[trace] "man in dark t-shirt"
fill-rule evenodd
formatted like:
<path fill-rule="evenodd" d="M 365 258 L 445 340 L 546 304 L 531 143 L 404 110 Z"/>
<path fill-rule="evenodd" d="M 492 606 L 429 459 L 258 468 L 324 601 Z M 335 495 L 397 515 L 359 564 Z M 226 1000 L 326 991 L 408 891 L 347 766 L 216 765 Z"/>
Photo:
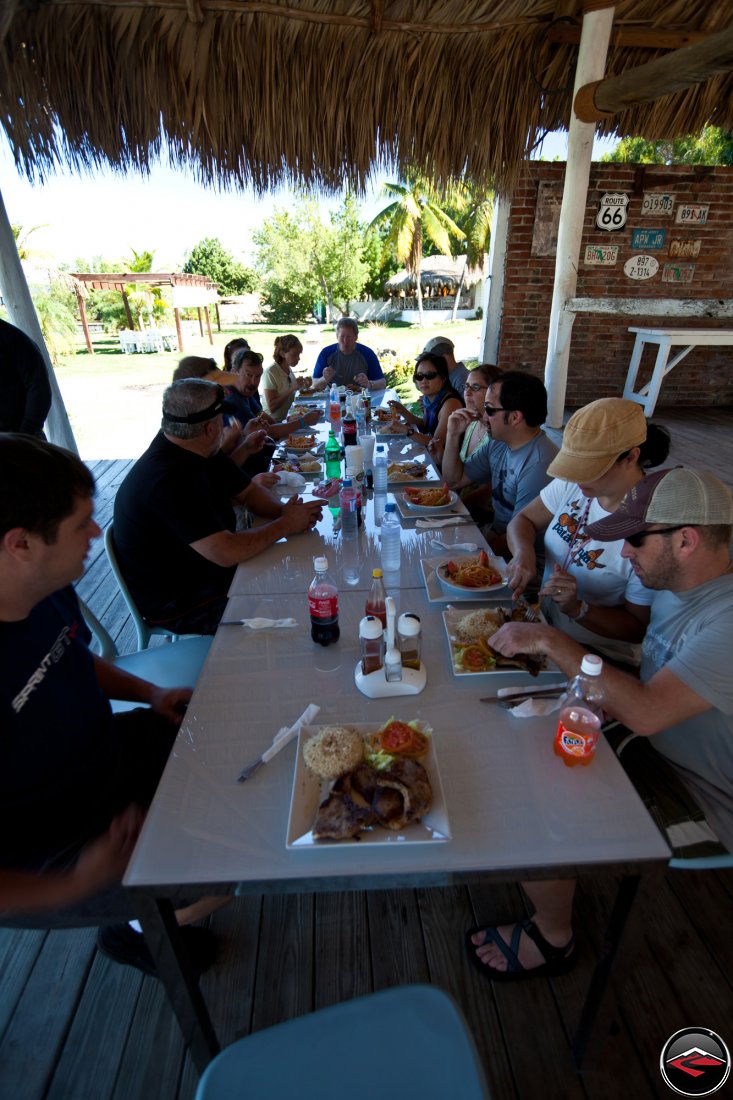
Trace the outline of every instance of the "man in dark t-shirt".
<path fill-rule="evenodd" d="M 51 405 L 51 391 L 45 362 L 38 347 L 23 331 L 0 319 L 0 431 L 15 431 L 43 437 L 42 429 Z"/>
<path fill-rule="evenodd" d="M 93 518 L 93 476 L 74 454 L 27 435 L 0 433 L 0 754 L 0 916 L 25 921 L 50 910 L 63 924 L 82 910 L 87 917 L 114 910 L 134 915 L 134 904 L 119 884 L 142 824 L 142 807 L 150 804 L 192 689 L 164 689 L 125 672 L 89 652 L 89 633 L 70 583 L 82 573 L 90 544 L 101 532 Z M 140 934 L 124 924 L 100 930 L 98 946 L 106 955 L 153 973 L 153 962 Z M 198 969 L 205 969 L 213 957 L 212 936 L 200 929 L 188 929 L 183 937 Z M 112 715 L 109 698 L 148 704 L 150 709 Z M 191 908 L 187 919 L 197 919 L 205 913 Z"/>
<path fill-rule="evenodd" d="M 283 505 L 220 452 L 225 396 L 221 387 L 198 378 L 175 382 L 164 392 L 162 429 L 122 483 L 116 496 L 113 533 L 120 567 L 145 619 L 179 633 L 213 633 L 223 612 L 235 567 L 286 536 L 312 528 L 322 515 L 322 505 L 317 502 L 302 503 L 296 496 Z M 251 529 L 237 532 L 233 502 L 244 504 L 266 522 Z"/>

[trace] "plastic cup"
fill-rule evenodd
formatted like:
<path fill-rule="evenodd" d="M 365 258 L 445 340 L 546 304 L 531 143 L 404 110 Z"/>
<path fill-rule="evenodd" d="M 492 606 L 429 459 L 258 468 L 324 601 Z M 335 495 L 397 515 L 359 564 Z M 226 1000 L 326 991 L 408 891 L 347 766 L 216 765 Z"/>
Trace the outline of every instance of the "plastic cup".
<path fill-rule="evenodd" d="M 376 437 L 370 434 L 360 437 L 360 445 L 363 451 L 363 465 L 365 470 L 373 468 L 374 453 Z"/>

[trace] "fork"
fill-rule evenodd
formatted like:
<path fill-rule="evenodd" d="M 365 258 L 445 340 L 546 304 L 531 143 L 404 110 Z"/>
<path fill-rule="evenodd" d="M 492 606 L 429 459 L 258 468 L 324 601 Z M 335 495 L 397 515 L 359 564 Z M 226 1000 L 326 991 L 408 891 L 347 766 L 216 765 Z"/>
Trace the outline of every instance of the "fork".
<path fill-rule="evenodd" d="M 524 615 L 524 621 L 536 623 L 540 621 L 539 605 L 527 605 Z"/>

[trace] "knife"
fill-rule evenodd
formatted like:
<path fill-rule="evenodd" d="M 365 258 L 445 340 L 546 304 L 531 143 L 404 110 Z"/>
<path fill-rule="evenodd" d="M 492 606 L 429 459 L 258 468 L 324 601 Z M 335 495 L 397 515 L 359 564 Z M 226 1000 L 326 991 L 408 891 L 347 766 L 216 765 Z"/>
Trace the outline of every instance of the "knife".
<path fill-rule="evenodd" d="M 303 725 L 309 725 L 320 710 L 319 706 L 310 704 L 296 722 L 290 727 L 285 727 L 278 731 L 270 747 L 263 752 L 260 757 L 244 768 L 238 777 L 238 782 L 243 782 L 252 777 L 264 764 L 268 762 L 283 748 L 292 740 L 297 737 Z"/>
<path fill-rule="evenodd" d="M 505 689 L 506 693 L 490 697 L 485 697 L 480 699 L 481 702 L 490 703 L 507 703 L 511 704 L 517 702 L 535 698 L 552 698 L 564 694 L 567 690 L 567 684 L 561 684 L 553 688 L 517 690 L 516 692 L 510 692 Z"/>

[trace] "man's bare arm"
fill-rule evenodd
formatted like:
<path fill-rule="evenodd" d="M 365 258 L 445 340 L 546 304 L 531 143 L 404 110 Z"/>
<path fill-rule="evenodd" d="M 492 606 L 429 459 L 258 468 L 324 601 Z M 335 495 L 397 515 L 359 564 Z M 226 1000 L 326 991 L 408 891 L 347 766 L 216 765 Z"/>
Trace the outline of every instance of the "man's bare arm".
<path fill-rule="evenodd" d="M 462 437 L 468 426 L 475 418 L 473 414 L 464 409 L 458 409 L 450 414 L 447 425 L 441 469 L 442 477 L 452 489 L 458 489 L 470 484 L 470 479 L 464 474 L 464 465 L 460 457 L 460 445 Z"/>
<path fill-rule="evenodd" d="M 711 709 L 711 704 L 686 685 L 667 669 L 663 667 L 646 683 L 605 663 L 603 674 L 604 710 L 637 734 L 650 736 L 678 723 Z M 490 645 L 506 655 L 521 653 L 542 654 L 551 658 L 569 678 L 577 674 L 586 649 L 556 629 L 542 624 L 513 623 L 503 626 L 489 641 Z"/>
<path fill-rule="evenodd" d="M 295 496 L 283 507 L 281 516 L 272 521 L 241 532 L 220 531 L 190 544 L 191 548 L 213 563 L 223 567 L 230 567 L 252 558 L 283 538 L 312 528 L 322 515 L 322 503 L 314 501 L 303 503 Z"/>

